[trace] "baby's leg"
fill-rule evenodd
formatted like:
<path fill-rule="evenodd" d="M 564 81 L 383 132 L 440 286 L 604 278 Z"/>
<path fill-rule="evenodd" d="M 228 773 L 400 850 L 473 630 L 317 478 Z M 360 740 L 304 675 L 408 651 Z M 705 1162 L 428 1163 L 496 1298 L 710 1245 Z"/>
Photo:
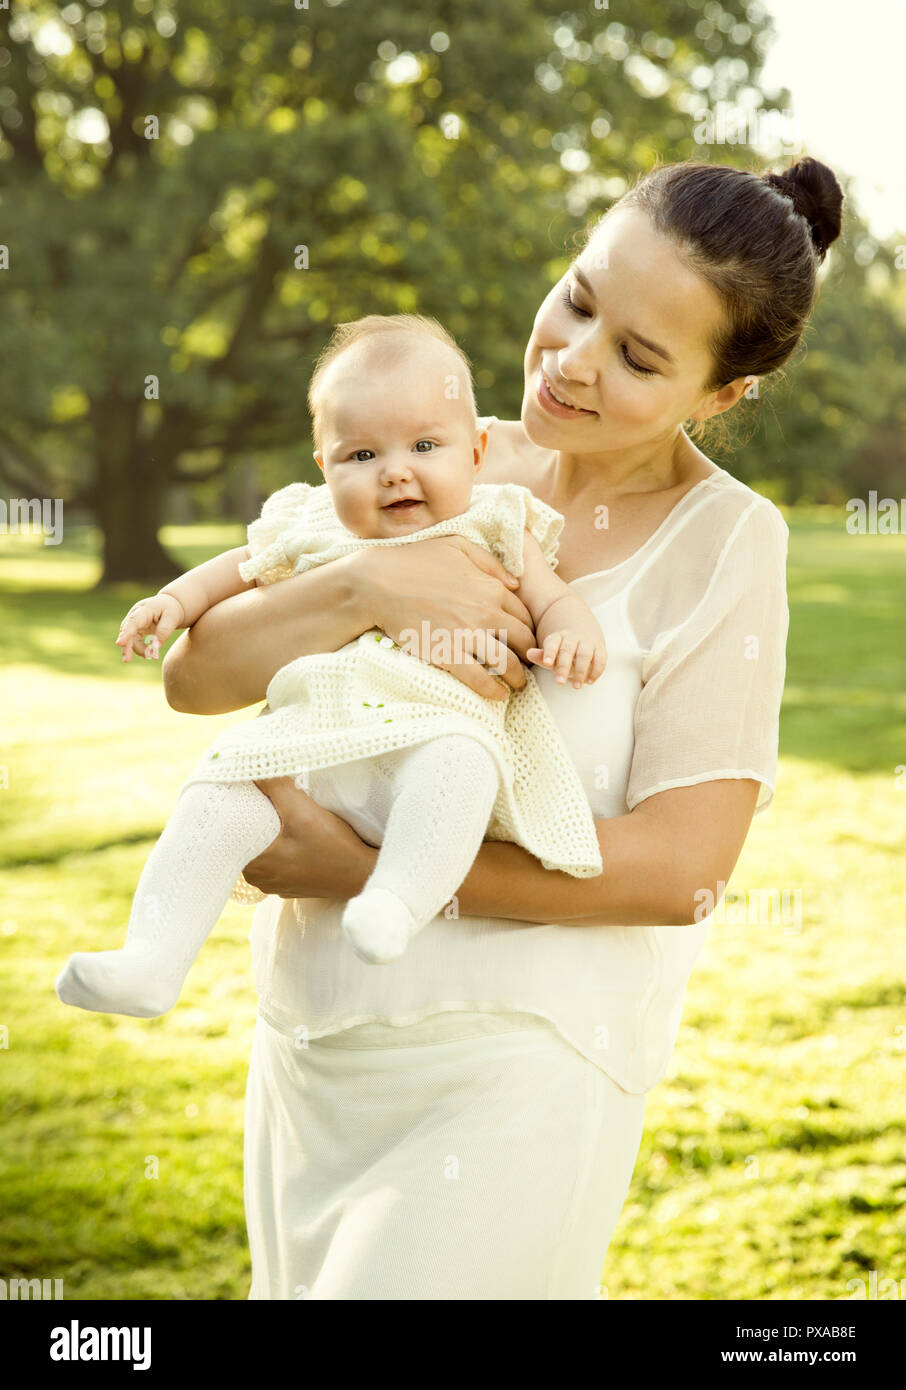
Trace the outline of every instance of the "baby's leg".
<path fill-rule="evenodd" d="M 269 797 L 252 783 L 193 783 L 183 787 L 167 825 L 145 864 L 135 894 L 123 950 L 73 954 L 56 981 L 56 991 L 62 1002 L 89 1010 L 143 1017 L 156 1017 L 175 1005 L 187 973 L 224 908 L 238 873 L 276 838 L 282 823 Z"/>
<path fill-rule="evenodd" d="M 375 867 L 362 892 L 349 901 L 343 915 L 343 933 L 358 955 L 370 963 L 388 963 L 403 954 L 410 938 L 438 913 L 464 880 L 482 843 L 500 786 L 497 766 L 491 754 L 474 739 L 458 735 L 438 738 L 407 752 L 394 776 L 395 794 Z"/>

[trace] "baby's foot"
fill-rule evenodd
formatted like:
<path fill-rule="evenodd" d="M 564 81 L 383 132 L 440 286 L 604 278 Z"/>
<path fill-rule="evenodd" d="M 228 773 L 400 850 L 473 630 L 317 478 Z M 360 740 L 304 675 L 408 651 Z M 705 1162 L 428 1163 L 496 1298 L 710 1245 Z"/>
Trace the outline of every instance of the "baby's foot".
<path fill-rule="evenodd" d="M 56 996 L 64 1003 L 92 1011 L 115 1013 L 144 1018 L 156 1017 L 168 1011 L 179 998 L 179 987 L 154 978 L 154 968 L 146 955 L 137 946 L 129 949 L 73 954 L 55 981 Z"/>
<path fill-rule="evenodd" d="M 359 957 L 369 963 L 390 963 L 404 953 L 410 939 L 418 929 L 418 925 L 405 903 L 389 890 L 376 887 L 364 891 L 348 902 L 342 917 L 342 928 L 345 938 Z"/>

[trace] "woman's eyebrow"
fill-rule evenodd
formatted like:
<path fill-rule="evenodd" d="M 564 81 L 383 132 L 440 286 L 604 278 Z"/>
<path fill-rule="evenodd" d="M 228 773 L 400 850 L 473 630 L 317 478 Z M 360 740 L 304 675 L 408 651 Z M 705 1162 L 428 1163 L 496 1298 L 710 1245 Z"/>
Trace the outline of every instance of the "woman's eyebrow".
<path fill-rule="evenodd" d="M 676 365 L 674 359 L 668 351 L 660 347 L 656 344 L 646 339 L 631 329 L 625 329 L 627 334 L 648 349 L 665 360 L 671 365 Z"/>
<path fill-rule="evenodd" d="M 667 350 L 645 338 L 633 330 L 628 329 L 624 330 L 638 342 L 673 366 L 676 366 L 675 360 Z M 591 299 L 595 300 L 593 288 L 584 273 L 575 263 L 571 268 L 576 279 Z"/>

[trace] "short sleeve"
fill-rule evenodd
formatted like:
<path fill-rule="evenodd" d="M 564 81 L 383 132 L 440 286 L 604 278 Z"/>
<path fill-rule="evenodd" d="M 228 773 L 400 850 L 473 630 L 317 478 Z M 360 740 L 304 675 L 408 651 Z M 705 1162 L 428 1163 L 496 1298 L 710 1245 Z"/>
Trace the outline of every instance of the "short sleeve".
<path fill-rule="evenodd" d="M 524 533 L 527 528 L 539 542 L 546 561 L 552 568 L 556 568 L 559 537 L 564 525 L 564 519 L 561 514 L 539 499 L 526 487 L 520 484 L 509 483 L 496 485 L 482 485 L 474 490 L 481 493 L 484 502 L 485 527 L 491 522 L 487 538 L 500 562 L 518 578 L 522 576 L 524 564 Z"/>
<path fill-rule="evenodd" d="M 557 565 L 560 536 L 565 523 L 561 514 L 526 490 L 526 527 L 540 544 L 545 559 L 550 566 L 555 569 Z"/>
<path fill-rule="evenodd" d="M 300 518 L 309 498 L 316 489 L 310 484 L 303 482 L 294 482 L 270 495 L 263 504 L 260 516 L 249 525 L 247 533 L 250 558 L 239 565 L 239 572 L 243 580 L 257 579 L 261 583 L 269 583 L 293 573 L 293 568 L 284 551 L 281 538 Z"/>
<path fill-rule="evenodd" d="M 766 808 L 774 795 L 778 749 L 779 717 L 785 674 L 785 659 L 789 617 L 786 584 L 788 528 L 778 508 L 760 497 L 739 517 L 723 547 L 702 597 L 681 624 L 656 636 L 642 666 L 643 685 L 635 710 L 635 740 L 627 792 L 628 809 L 660 791 L 717 779 L 750 778 L 760 782 L 756 811 Z"/>

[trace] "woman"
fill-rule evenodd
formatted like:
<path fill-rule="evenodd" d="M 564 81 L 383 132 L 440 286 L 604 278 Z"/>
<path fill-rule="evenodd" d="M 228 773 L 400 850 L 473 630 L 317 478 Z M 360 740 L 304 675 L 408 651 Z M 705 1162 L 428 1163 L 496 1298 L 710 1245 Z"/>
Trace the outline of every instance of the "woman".
<path fill-rule="evenodd" d="M 538 311 L 526 352 L 522 422 L 492 422 L 483 480 L 521 482 L 565 516 L 558 572 L 593 608 L 608 639 L 608 668 L 596 685 L 574 692 L 539 674 L 594 809 L 605 873 L 587 881 L 548 871 L 517 845 L 485 842 L 455 900 L 390 968 L 367 967 L 344 949 L 338 924 L 344 901 L 360 891 L 377 853 L 341 816 L 380 836 L 361 808 L 316 806 L 288 780 L 271 789 L 284 831 L 245 876 L 270 896 L 258 909 L 251 935 L 260 1006 L 248 1084 L 245 1190 L 253 1269 L 251 1298 L 595 1299 L 602 1263 L 631 1178 L 641 1136 L 645 1093 L 663 1078 L 678 1030 L 685 984 L 702 944 L 709 914 L 735 865 L 754 813 L 772 799 L 788 617 L 785 588 L 786 527 L 777 509 L 707 459 L 682 428 L 731 409 L 751 381 L 784 364 L 798 344 L 816 294 L 816 268 L 839 231 L 842 194 L 831 170 L 807 158 L 781 176 L 689 163 L 656 168 L 610 209 Z M 519 688 L 533 635 L 502 567 L 467 543 L 451 537 L 410 547 L 387 563 L 376 549 L 218 605 L 176 643 L 165 664 L 166 695 L 177 710 L 218 713 L 260 700 L 277 668 L 304 652 L 335 649 L 376 625 L 396 640 L 403 630 L 507 630 L 507 684 Z M 471 659 L 448 668 L 491 699 L 505 693 L 487 669 Z"/>

